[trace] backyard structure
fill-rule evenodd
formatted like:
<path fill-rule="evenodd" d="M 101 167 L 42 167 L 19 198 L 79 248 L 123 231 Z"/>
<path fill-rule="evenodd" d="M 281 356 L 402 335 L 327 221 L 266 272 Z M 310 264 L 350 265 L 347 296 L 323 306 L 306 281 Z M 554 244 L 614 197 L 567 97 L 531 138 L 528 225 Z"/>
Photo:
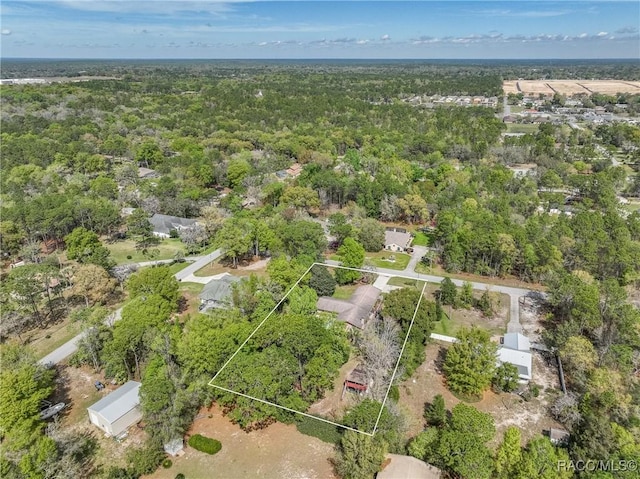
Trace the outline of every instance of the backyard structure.
<path fill-rule="evenodd" d="M 552 443 L 557 446 L 567 446 L 569 442 L 570 438 L 570 433 L 564 429 L 550 428 L 549 433 L 549 438 Z"/>
<path fill-rule="evenodd" d="M 358 287 L 349 299 L 345 300 L 328 297 L 320 297 L 317 302 L 317 310 L 337 313 L 337 317 L 339 320 L 347 323 L 355 328 L 362 329 L 366 323 L 375 313 L 377 309 L 379 296 L 381 291 L 373 285 L 364 285 Z"/>
<path fill-rule="evenodd" d="M 387 228 L 385 232 L 385 242 L 384 249 L 390 251 L 401 252 L 405 252 L 410 245 L 413 238 L 405 229 L 399 228 Z"/>
<path fill-rule="evenodd" d="M 203 310 L 214 308 L 224 308 L 230 305 L 233 288 L 233 284 L 241 281 L 241 278 L 236 277 L 228 273 L 223 273 L 220 278 L 213 279 L 205 285 L 199 296 L 201 302 L 200 309 Z"/>
<path fill-rule="evenodd" d="M 90 421 L 104 431 L 107 436 L 118 436 L 128 428 L 142 419 L 142 413 L 140 409 L 140 404 L 139 391 L 141 383 L 134 381 L 129 381 L 113 392 L 112 392 L 88 408 Z"/>
<path fill-rule="evenodd" d="M 180 231 L 181 230 L 196 225 L 197 220 L 179 217 L 160 214 L 154 214 L 149 220 L 152 226 L 152 231 L 154 236 L 162 238 L 169 238 L 172 230 Z"/>
<path fill-rule="evenodd" d="M 342 396 L 343 398 L 346 391 L 351 390 L 363 395 L 367 393 L 370 385 L 370 381 L 368 381 L 365 373 L 360 364 L 350 372 L 347 376 L 344 382 L 343 387 Z"/>
<path fill-rule="evenodd" d="M 519 376 L 521 382 L 529 382 L 532 378 L 532 355 L 530 351 L 530 342 L 527 337 L 519 333 L 506 333 L 501 341 L 501 346 L 498 350 L 498 364 L 505 363 L 510 363 L 517 367 Z"/>

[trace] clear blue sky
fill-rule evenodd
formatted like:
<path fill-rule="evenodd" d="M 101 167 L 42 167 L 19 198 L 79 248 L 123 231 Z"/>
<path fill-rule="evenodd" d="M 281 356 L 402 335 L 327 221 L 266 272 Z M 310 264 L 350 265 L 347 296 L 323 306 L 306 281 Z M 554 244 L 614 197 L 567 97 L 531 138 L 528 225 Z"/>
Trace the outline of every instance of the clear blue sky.
<path fill-rule="evenodd" d="M 624 1 L 447 1 L 257 1 L 253 2 L 200 0 L 191 1 L 83 0 L 12 1 L 2 0 L 1 6 L 1 57 L 68 58 L 434 58 L 640 58 L 640 2 L 636 0 Z"/>

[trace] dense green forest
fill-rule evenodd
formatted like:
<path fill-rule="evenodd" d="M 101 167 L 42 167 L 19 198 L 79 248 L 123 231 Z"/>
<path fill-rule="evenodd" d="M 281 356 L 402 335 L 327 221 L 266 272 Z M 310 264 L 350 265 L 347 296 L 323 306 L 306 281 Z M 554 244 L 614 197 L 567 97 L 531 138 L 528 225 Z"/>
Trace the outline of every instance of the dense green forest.
<path fill-rule="evenodd" d="M 317 298 L 370 280 L 367 275 L 330 272 L 312 264 L 336 253 L 345 266 L 363 267 L 365 254 L 381 251 L 385 225 L 402 226 L 423 237 L 428 250 L 418 267 L 493 281 L 516 281 L 547 292 L 540 306 L 544 320 L 543 341 L 563 360 L 569 391 L 546 411 L 572 434 L 568 449 L 557 448 L 541 436 L 521 445 L 520 430 L 510 427 L 497 448 L 489 446 L 497 430 L 491 417 L 462 402 L 447 412 L 437 400 L 426 408 L 424 432 L 407 438 L 402 409 L 391 399 L 380 414 L 380 428 L 375 437 L 310 428 L 314 435 L 337 442 L 336 471 L 345 478 L 373 477 L 388 452 L 406 453 L 442 468 L 450 477 L 487 478 L 573 477 L 551 468 L 555 460 L 640 460 L 640 296 L 640 208 L 640 127 L 636 124 L 584 124 L 580 129 L 547 122 L 522 135 L 508 136 L 499 110 L 482 107 L 417 108 L 401 100 L 409 95 L 447 94 L 501 96 L 503 78 L 640 78 L 637 63 L 492 63 L 488 64 L 207 62 L 13 62 L 3 66 L 3 77 L 101 75 L 117 79 L 2 87 L 0 245 L 3 263 L 0 393 L 1 477 L 135 477 L 154 470 L 162 459 L 161 445 L 185 434 L 200 408 L 217 401 L 230 419 L 248 431 L 277 421 L 295 423 L 293 414 L 206 386 L 210 379 L 271 311 L 275 312 L 219 378 L 234 389 L 303 411 L 326 394 L 349 357 L 375 357 L 371 344 L 384 344 L 388 351 L 399 351 L 411 323 L 399 380 L 409 379 L 423 362 L 433 324 L 443 318 L 442 304 L 425 300 L 414 317 L 420 293 L 406 288 L 387 294 L 372 328 L 356 335 L 316 309 Z M 69 320 L 85 333 L 71 364 L 88 366 L 114 381 L 140 380 L 147 444 L 130 452 L 127 465 L 100 470 L 91 464 L 93 440 L 45 427 L 39 416 L 39 403 L 55 390 L 55 369 L 42 367 L 24 342 L 30 331 Z M 182 287 L 170 266 L 128 267 L 134 254 L 151 261 L 163 254 L 162 245 L 171 240 L 182 245 L 175 262 L 219 248 L 228 271 L 256 258 L 270 258 L 264 274 L 254 274 L 234 286 L 229 308 L 185 313 Z M 348 427 L 368 428 L 380 409 L 382 396 L 364 400 L 341 418 Z M 153 235 L 150 217 L 156 214 L 198 219 L 198 223 L 161 240 Z M 442 303 L 490 310 L 488 295 L 477 301 L 464 289 L 459 300 L 440 295 Z M 581 471 L 574 476 L 594 478 L 637 477 L 633 473 Z M 460 332 L 461 342 L 486 344 L 489 338 L 473 330 Z M 104 321 L 119 304 L 122 318 L 112 325 Z M 115 248 L 126 241 L 133 246 L 119 257 Z M 515 166 L 529 164 L 531 174 L 517 175 Z M 389 362 L 379 372 L 387 380 L 395 363 Z M 489 373 L 479 393 L 497 380 Z M 509 371 L 500 370 L 503 385 L 509 383 Z M 445 366 L 451 378 L 458 370 Z"/>

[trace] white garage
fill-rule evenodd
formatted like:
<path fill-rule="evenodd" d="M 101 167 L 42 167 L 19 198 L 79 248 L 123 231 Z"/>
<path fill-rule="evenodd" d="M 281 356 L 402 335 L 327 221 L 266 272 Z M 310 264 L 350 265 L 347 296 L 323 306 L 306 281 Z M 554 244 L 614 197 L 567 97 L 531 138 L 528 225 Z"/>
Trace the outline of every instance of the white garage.
<path fill-rule="evenodd" d="M 90 421 L 104 431 L 109 436 L 117 436 L 128 428 L 142 419 L 142 413 L 140 407 L 139 391 L 141 383 L 134 381 L 129 381 L 88 408 Z"/>

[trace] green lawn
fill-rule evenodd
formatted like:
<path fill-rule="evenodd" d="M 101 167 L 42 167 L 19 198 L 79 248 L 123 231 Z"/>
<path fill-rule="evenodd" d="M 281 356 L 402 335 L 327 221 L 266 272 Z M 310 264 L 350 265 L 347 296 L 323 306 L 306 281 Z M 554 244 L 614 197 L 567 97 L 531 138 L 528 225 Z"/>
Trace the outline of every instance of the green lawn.
<path fill-rule="evenodd" d="M 392 277 L 388 280 L 387 284 L 393 286 L 399 286 L 407 288 L 414 288 L 421 291 L 424 285 L 424 282 L 419 280 L 399 277 Z"/>
<path fill-rule="evenodd" d="M 433 333 L 449 336 L 455 337 L 457 333 L 463 325 L 462 325 L 451 320 L 451 319 L 446 318 L 442 320 L 434 323 Z"/>
<path fill-rule="evenodd" d="M 201 283 L 189 282 L 180 282 L 179 285 L 179 290 L 182 292 L 187 292 L 198 295 L 203 289 L 205 285 Z"/>
<path fill-rule="evenodd" d="M 387 251 L 383 251 L 376 253 L 366 253 L 365 264 L 369 263 L 379 268 L 393 269 L 401 271 L 406 268 L 410 260 L 411 256 L 407 254 Z M 393 261 L 389 260 L 393 257 Z"/>
<path fill-rule="evenodd" d="M 345 285 L 343 286 L 338 286 L 335 291 L 332 297 L 336 298 L 337 299 L 349 299 L 357 287 L 357 285 Z"/>
<path fill-rule="evenodd" d="M 119 264 L 134 263 L 149 261 L 157 259 L 173 259 L 178 251 L 186 254 L 185 246 L 179 239 L 173 238 L 163 240 L 156 246 L 151 249 L 158 250 L 158 255 L 152 258 L 144 255 L 135 249 L 135 242 L 131 240 L 118 241 L 110 244 L 108 242 L 105 246 L 110 250 L 112 258 Z"/>
<path fill-rule="evenodd" d="M 431 240 L 431 236 L 428 235 L 421 231 L 414 231 L 413 234 L 414 234 L 414 238 L 412 242 L 413 247 L 414 246 L 430 246 Z"/>
<path fill-rule="evenodd" d="M 70 340 L 78 334 L 81 330 L 81 325 L 76 322 L 72 322 L 67 318 L 64 322 L 51 328 L 43 330 L 36 330 L 28 334 L 29 340 L 27 344 L 37 358 L 42 358 Z"/>
<path fill-rule="evenodd" d="M 432 274 L 433 272 L 431 268 L 430 268 L 428 264 L 425 264 L 420 261 L 416 265 L 414 269 L 416 273 L 428 274 Z M 435 259 L 434 262 L 435 264 Z"/>
<path fill-rule="evenodd" d="M 175 275 L 178 272 L 190 265 L 190 263 L 185 261 L 186 262 L 180 262 L 174 263 L 170 265 L 170 269 L 171 273 Z"/>
<path fill-rule="evenodd" d="M 507 133 L 526 133 L 533 134 L 537 133 L 539 128 L 537 124 L 525 124 L 507 123 Z"/>
<path fill-rule="evenodd" d="M 624 205 L 624 209 L 625 208 L 631 212 L 640 210 L 640 201 L 633 201 L 628 204 Z"/>

